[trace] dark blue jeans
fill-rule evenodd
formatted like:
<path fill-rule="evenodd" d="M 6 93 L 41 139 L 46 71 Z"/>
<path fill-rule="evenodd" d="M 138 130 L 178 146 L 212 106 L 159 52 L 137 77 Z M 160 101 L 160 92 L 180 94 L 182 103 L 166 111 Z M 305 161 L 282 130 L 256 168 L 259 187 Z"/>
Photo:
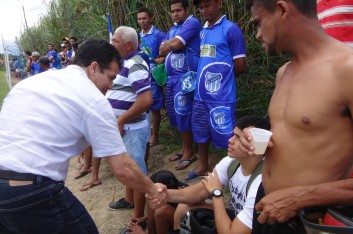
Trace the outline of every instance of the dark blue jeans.
<path fill-rule="evenodd" d="M 43 180 L 30 185 L 16 186 L 10 186 L 8 181 L 0 180 L 0 234 L 10 233 L 49 234 L 53 233 L 78 234 L 94 234 L 98 233 L 97 228 L 92 219 L 85 208 L 75 196 L 64 186 L 64 182 L 58 182 L 45 178 Z"/>

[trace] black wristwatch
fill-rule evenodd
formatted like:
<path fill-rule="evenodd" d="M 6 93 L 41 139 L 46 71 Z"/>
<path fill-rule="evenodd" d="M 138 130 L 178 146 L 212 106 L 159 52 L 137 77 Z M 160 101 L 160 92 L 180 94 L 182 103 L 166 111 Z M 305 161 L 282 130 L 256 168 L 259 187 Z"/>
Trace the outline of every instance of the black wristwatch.
<path fill-rule="evenodd" d="M 215 197 L 219 197 L 223 196 L 223 194 L 222 190 L 218 189 L 214 189 L 211 193 L 211 198 Z"/>

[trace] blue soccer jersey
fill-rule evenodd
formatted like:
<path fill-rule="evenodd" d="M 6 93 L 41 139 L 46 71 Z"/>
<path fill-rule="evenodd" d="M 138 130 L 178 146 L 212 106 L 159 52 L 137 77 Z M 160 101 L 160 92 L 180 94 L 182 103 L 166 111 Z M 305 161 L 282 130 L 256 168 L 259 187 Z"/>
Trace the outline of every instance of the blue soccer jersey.
<path fill-rule="evenodd" d="M 31 74 L 32 76 L 40 73 L 44 71 L 42 70 L 39 62 L 40 61 L 35 62 L 34 60 L 31 65 Z"/>
<path fill-rule="evenodd" d="M 181 50 L 173 51 L 168 54 L 166 58 L 166 68 L 168 76 L 181 76 L 185 74 L 188 70 L 197 71 L 197 67 L 199 59 L 200 53 L 200 38 L 201 24 L 199 20 L 192 16 L 189 16 L 182 25 L 174 25 L 169 31 L 166 36 L 166 41 L 175 37 L 181 40 L 184 45 L 186 45 L 187 50 Z M 185 58 L 188 57 L 187 61 Z"/>
<path fill-rule="evenodd" d="M 245 57 L 245 44 L 242 32 L 238 26 L 226 19 L 226 16 L 222 16 L 212 27 L 208 27 L 207 22 L 200 34 L 201 40 L 200 51 L 200 58 L 197 73 L 197 80 L 195 92 L 195 100 L 212 103 L 232 103 L 236 102 L 236 83 L 234 71 L 234 60 L 238 58 Z"/>
<path fill-rule="evenodd" d="M 143 35 L 142 30 L 139 34 L 141 39 L 140 49 L 144 52 L 149 56 L 150 69 L 154 69 L 155 65 L 154 59 L 158 57 L 159 52 L 159 48 L 161 44 L 164 40 L 166 34 L 153 26 L 147 34 Z"/>
<path fill-rule="evenodd" d="M 54 50 L 50 51 L 48 53 L 48 58 L 52 58 L 51 57 L 53 58 L 53 63 L 51 60 L 50 65 L 53 69 L 54 68 L 58 69 L 59 67 L 58 61 L 59 62 L 57 59 L 57 52 Z"/>

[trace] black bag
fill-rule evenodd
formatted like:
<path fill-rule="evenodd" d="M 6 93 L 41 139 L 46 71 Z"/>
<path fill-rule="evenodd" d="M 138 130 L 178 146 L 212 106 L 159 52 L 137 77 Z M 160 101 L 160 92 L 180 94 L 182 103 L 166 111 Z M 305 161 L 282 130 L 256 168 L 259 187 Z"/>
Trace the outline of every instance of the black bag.
<path fill-rule="evenodd" d="M 187 234 L 217 234 L 217 233 L 214 216 L 214 211 L 210 209 L 204 208 L 194 208 L 196 209 L 192 209 L 185 214 L 180 221 L 180 233 Z"/>

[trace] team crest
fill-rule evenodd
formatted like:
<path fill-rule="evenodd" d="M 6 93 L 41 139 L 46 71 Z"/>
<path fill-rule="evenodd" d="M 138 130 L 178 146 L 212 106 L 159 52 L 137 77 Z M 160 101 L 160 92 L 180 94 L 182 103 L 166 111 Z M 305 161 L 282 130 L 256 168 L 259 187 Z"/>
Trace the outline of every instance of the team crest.
<path fill-rule="evenodd" d="M 220 106 L 215 108 L 210 111 L 210 121 L 213 128 L 215 130 L 219 133 L 223 135 L 228 135 L 232 133 L 234 128 L 233 123 L 232 117 L 230 111 L 230 107 Z"/>
<path fill-rule="evenodd" d="M 171 58 L 171 64 L 172 68 L 177 69 L 183 68 L 184 64 L 184 60 L 185 56 L 184 54 L 172 54 L 170 60 Z"/>
<path fill-rule="evenodd" d="M 220 73 L 215 73 L 207 72 L 205 75 L 205 87 L 207 91 L 211 92 L 215 92 L 219 90 L 221 86 L 222 74 Z"/>
<path fill-rule="evenodd" d="M 175 95 L 174 100 L 174 107 L 176 112 L 181 115 L 186 115 L 191 113 L 192 105 L 193 98 L 188 98 L 187 94 L 182 94 L 180 91 L 179 93 Z"/>
<path fill-rule="evenodd" d="M 214 120 L 217 125 L 220 125 L 225 123 L 225 114 L 222 112 L 214 112 L 213 115 Z"/>

